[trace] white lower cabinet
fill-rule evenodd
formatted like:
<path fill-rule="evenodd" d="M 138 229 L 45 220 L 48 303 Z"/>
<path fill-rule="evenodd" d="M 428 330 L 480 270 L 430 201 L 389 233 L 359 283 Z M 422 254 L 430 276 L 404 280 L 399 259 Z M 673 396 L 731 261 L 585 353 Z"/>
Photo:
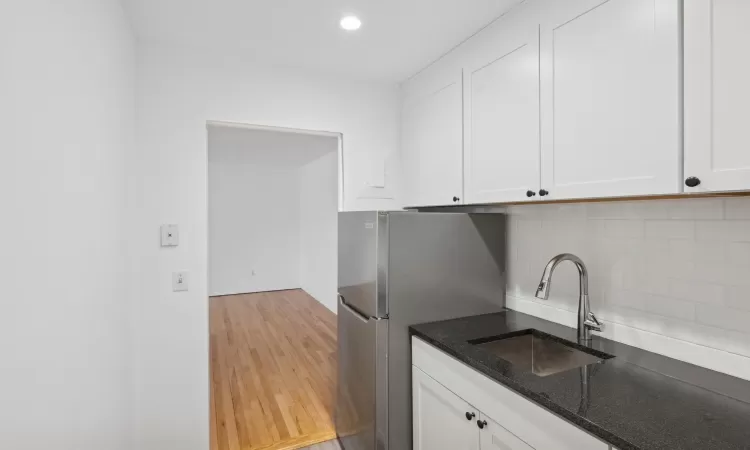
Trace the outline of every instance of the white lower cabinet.
<path fill-rule="evenodd" d="M 489 417 L 482 413 L 480 421 L 483 427 L 480 431 L 479 443 L 481 450 L 533 450 L 533 447 L 530 446 Z"/>
<path fill-rule="evenodd" d="M 479 450 L 479 441 L 477 421 L 479 416 L 478 412 L 473 407 L 417 368 L 413 366 L 413 441 L 415 450 Z"/>
<path fill-rule="evenodd" d="M 534 450 L 532 448 L 488 416 L 483 414 L 418 368 L 413 366 L 413 441 L 415 450 Z"/>
<path fill-rule="evenodd" d="M 467 449 L 502 450 L 612 450 L 610 446 L 565 420 L 555 415 L 421 340 L 412 337 L 413 411 L 413 441 L 415 450 L 462 450 Z"/>

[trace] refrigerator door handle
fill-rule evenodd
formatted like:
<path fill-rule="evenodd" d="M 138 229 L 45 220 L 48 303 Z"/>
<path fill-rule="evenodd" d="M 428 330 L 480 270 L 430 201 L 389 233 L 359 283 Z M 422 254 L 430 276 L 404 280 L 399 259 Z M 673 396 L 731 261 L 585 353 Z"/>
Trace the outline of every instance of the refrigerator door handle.
<path fill-rule="evenodd" d="M 361 321 L 365 323 L 369 323 L 369 318 L 361 313 L 353 307 L 347 304 L 345 298 L 340 294 L 338 294 L 340 305 L 345 309 Z"/>

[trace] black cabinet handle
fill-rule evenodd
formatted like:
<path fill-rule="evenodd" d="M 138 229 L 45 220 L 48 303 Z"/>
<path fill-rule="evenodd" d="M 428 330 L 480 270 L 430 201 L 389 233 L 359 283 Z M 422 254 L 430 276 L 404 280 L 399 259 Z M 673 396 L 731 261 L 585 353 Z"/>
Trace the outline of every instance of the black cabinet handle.
<path fill-rule="evenodd" d="M 528 190 L 526 194 L 526 196 L 530 198 L 531 197 L 536 196 L 536 192 L 529 190 Z"/>
<path fill-rule="evenodd" d="M 547 190 L 543 189 L 542 188 L 539 192 L 539 195 L 542 196 L 546 196 L 550 193 Z"/>
<path fill-rule="evenodd" d="M 695 177 L 688 177 L 685 182 L 686 186 L 693 188 L 696 187 L 701 184 L 701 182 L 699 178 Z"/>
<path fill-rule="evenodd" d="M 475 417 L 475 413 L 471 412 L 466 412 L 465 415 L 467 420 L 471 420 Z"/>
<path fill-rule="evenodd" d="M 477 420 L 477 426 L 481 429 L 483 429 L 486 425 L 487 427 L 487 422 L 484 420 Z"/>
<path fill-rule="evenodd" d="M 458 197 L 454 196 L 453 198 L 453 202 L 457 202 L 461 199 Z"/>

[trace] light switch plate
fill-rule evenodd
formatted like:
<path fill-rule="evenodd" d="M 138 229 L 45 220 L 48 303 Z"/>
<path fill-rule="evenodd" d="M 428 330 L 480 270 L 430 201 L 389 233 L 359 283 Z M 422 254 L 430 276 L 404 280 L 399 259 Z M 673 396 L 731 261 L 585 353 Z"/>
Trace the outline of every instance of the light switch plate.
<path fill-rule="evenodd" d="M 161 225 L 161 247 L 174 247 L 179 245 L 179 230 L 177 225 L 171 224 Z"/>
<path fill-rule="evenodd" d="M 172 275 L 172 284 L 173 292 L 181 292 L 188 291 L 189 285 L 188 272 L 174 272 Z"/>

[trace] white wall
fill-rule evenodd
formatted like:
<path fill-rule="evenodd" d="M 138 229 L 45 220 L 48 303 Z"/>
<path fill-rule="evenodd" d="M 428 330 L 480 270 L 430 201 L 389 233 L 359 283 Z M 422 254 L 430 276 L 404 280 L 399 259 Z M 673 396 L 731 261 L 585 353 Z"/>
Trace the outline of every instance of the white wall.
<path fill-rule="evenodd" d="M 207 245 L 208 239 L 206 121 L 212 120 L 343 132 L 345 168 L 346 207 L 352 209 L 388 209 L 398 206 L 394 201 L 357 198 L 376 194 L 380 190 L 360 188 L 374 167 L 388 155 L 389 162 L 397 162 L 399 109 L 397 86 L 353 83 L 285 70 L 271 70 L 232 60 L 218 60 L 211 57 L 183 54 L 176 50 L 142 48 L 139 54 L 137 77 L 137 146 L 131 154 L 132 180 L 129 200 L 133 206 L 129 246 L 133 252 L 132 265 L 138 276 L 130 300 L 138 326 L 135 330 L 134 354 L 137 449 L 142 450 L 172 448 L 203 450 L 208 446 L 208 390 Z M 180 224 L 181 246 L 163 251 L 157 243 L 158 228 L 163 222 Z M 171 293 L 170 278 L 175 269 L 191 272 L 190 292 L 179 294 Z M 396 185 L 390 170 L 385 181 L 395 191 Z"/>
<path fill-rule="evenodd" d="M 336 312 L 337 302 L 338 225 L 336 183 L 337 155 L 332 152 L 300 168 L 300 189 L 299 193 L 301 213 L 300 241 L 301 249 L 299 269 L 301 288 L 331 310 Z"/>
<path fill-rule="evenodd" d="M 234 126 L 209 126 L 208 137 L 209 169 L 209 292 L 211 296 L 288 289 L 305 288 L 312 295 L 331 307 L 331 282 L 335 293 L 336 224 L 338 204 L 338 158 L 339 140 L 337 136 L 318 135 Z"/>
<path fill-rule="evenodd" d="M 299 288 L 300 241 L 299 237 L 300 219 L 299 173 L 296 167 L 272 166 L 221 160 L 220 149 L 210 148 L 212 156 L 209 163 L 209 294 L 213 296 Z"/>
<path fill-rule="evenodd" d="M 50 448 L 65 450 L 130 448 L 130 396 L 127 285 L 125 270 L 125 154 L 132 150 L 134 115 L 134 46 L 129 27 L 117 0 L 28 0 L 4 3 L 0 19 L 0 131 L 0 202 L 3 211 L 0 223 L 0 307 L 0 448 L 16 450 Z"/>
<path fill-rule="evenodd" d="M 577 272 L 572 264 L 561 264 L 554 275 L 550 301 L 534 299 L 535 290 L 547 261 L 557 253 L 569 252 L 580 256 L 586 263 L 590 272 L 590 293 L 592 309 L 606 324 L 603 336 L 737 376 L 750 379 L 750 198 L 700 199 L 524 206 L 509 207 L 508 242 L 508 307 L 574 326 L 578 299 Z"/>

